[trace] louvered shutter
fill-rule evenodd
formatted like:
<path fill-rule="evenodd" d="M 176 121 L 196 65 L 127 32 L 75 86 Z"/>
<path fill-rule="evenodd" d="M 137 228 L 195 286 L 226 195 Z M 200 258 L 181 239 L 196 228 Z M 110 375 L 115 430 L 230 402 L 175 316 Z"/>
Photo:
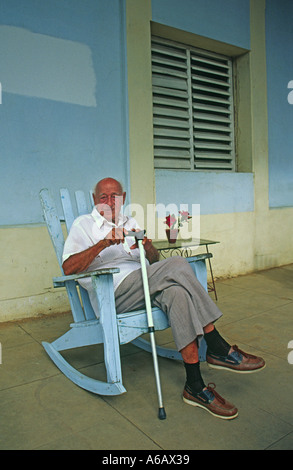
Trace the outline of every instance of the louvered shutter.
<path fill-rule="evenodd" d="M 232 64 L 230 59 L 225 57 L 156 38 L 153 38 L 152 45 L 153 120 L 154 138 L 154 155 L 156 168 L 202 170 L 234 170 L 235 155 L 234 144 L 233 98 L 232 79 Z"/>
<path fill-rule="evenodd" d="M 175 45 L 163 44 L 157 42 L 153 42 L 152 49 L 152 71 L 153 93 L 153 116 L 154 138 L 154 148 L 155 164 L 156 168 L 179 168 L 190 169 L 191 161 L 191 126 L 192 122 L 191 118 L 190 101 L 188 81 L 187 53 L 185 49 Z"/>

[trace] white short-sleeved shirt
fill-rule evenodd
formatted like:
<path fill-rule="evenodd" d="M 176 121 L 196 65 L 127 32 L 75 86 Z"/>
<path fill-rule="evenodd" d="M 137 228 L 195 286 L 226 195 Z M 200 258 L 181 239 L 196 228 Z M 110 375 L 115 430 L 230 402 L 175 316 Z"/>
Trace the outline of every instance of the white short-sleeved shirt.
<path fill-rule="evenodd" d="M 72 255 L 85 250 L 94 245 L 105 238 L 108 233 L 115 227 L 124 228 L 129 231 L 139 228 L 135 219 L 124 215 L 120 215 L 118 221 L 118 225 L 113 224 L 100 215 L 95 206 L 92 213 L 80 216 L 74 221 L 64 245 L 63 255 L 62 260 L 63 262 Z M 127 275 L 141 267 L 140 262 L 139 249 L 129 249 L 135 242 L 134 238 L 126 236 L 124 244 L 113 245 L 102 250 L 98 256 L 94 259 L 85 272 L 89 272 L 101 268 L 111 268 L 116 267 L 120 269 L 120 272 L 113 275 L 114 289 L 116 289 L 127 276 Z M 86 278 L 78 282 L 89 291 L 91 290 L 91 278 Z"/>

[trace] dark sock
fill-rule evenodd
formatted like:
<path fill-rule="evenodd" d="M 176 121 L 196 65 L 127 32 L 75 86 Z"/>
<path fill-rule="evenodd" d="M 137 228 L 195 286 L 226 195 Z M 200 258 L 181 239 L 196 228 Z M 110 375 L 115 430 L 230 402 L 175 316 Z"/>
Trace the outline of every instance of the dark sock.
<path fill-rule="evenodd" d="M 201 375 L 199 362 L 191 364 L 185 363 L 184 361 L 184 365 L 186 370 L 186 386 L 190 389 L 192 393 L 196 394 L 201 392 L 205 386 L 204 382 Z"/>
<path fill-rule="evenodd" d="M 206 341 L 209 352 L 219 355 L 224 356 L 228 355 L 229 351 L 231 347 L 222 337 L 216 329 L 215 327 L 211 332 L 205 334 L 204 337 Z"/>

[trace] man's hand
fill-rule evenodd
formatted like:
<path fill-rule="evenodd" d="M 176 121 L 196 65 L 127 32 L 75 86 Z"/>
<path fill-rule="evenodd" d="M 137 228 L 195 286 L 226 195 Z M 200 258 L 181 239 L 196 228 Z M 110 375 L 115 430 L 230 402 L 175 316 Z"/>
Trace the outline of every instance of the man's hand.
<path fill-rule="evenodd" d="M 120 228 L 114 228 L 106 235 L 105 240 L 107 241 L 108 245 L 108 246 L 116 244 L 119 244 L 124 242 L 124 230 Z"/>
<path fill-rule="evenodd" d="M 146 252 L 150 250 L 151 249 L 153 245 L 152 244 L 152 240 L 146 237 L 144 237 L 144 240 L 143 238 L 142 243 Z"/>
<path fill-rule="evenodd" d="M 142 241 L 146 254 L 146 257 L 150 263 L 151 264 L 159 260 L 159 254 L 155 247 L 153 246 L 152 242 L 153 241 L 145 236 Z M 136 240 L 136 243 L 131 246 L 130 249 L 133 249 L 138 248 L 138 243 Z M 136 229 L 131 230 L 134 232 L 141 232 L 139 229 L 135 230 Z M 135 233 L 133 235 L 135 238 Z M 131 232 L 128 233 L 131 235 Z"/>

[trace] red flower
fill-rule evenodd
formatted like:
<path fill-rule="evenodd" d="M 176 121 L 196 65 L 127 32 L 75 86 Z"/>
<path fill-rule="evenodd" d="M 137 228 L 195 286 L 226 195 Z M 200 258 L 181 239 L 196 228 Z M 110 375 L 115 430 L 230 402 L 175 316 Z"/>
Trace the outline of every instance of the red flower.
<path fill-rule="evenodd" d="M 177 229 L 178 228 L 183 226 L 183 222 L 188 222 L 188 220 L 192 218 L 187 211 L 179 211 L 179 215 L 178 219 L 176 218 L 174 214 L 170 215 L 167 216 L 165 222 L 169 228 L 173 229 L 175 227 L 176 221 L 178 225 Z"/>
<path fill-rule="evenodd" d="M 169 228 L 173 228 L 177 220 L 174 215 L 174 213 L 172 216 L 170 215 L 167 216 L 165 222 L 168 226 Z"/>

